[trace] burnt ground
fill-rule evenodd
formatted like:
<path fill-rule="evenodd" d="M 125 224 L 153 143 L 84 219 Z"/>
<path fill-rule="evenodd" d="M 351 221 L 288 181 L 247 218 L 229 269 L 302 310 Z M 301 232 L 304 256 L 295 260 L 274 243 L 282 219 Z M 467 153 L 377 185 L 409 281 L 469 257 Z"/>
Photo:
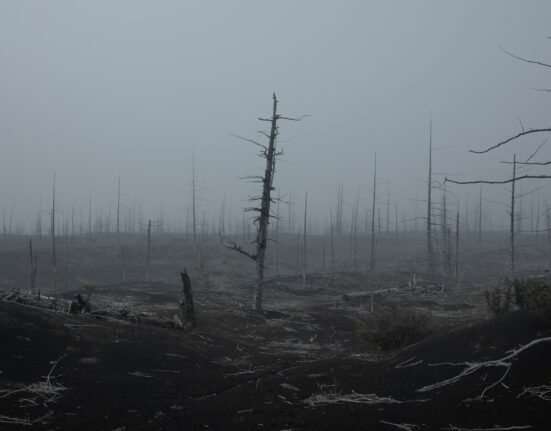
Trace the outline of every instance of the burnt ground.
<path fill-rule="evenodd" d="M 198 308 L 199 329 L 190 335 L 182 331 L 84 316 L 73 316 L 5 302 L 0 303 L 2 353 L 0 357 L 1 415 L 34 423 L 36 429 L 320 429 L 333 429 L 338 426 L 347 429 L 398 429 L 395 424 L 412 424 L 414 429 L 484 428 L 530 425 L 541 430 L 551 421 L 550 402 L 523 391 L 529 388 L 548 384 L 551 380 L 551 343 L 539 343 L 509 360 L 510 368 L 504 380 L 479 397 L 485 388 L 498 381 L 507 369 L 503 366 L 485 367 L 452 384 L 421 393 L 421 388 L 452 377 L 463 370 L 466 366 L 433 364 L 489 361 L 505 356 L 506 352 L 536 339 L 551 336 L 551 332 L 520 311 L 450 331 L 442 330 L 421 342 L 403 349 L 381 352 L 362 342 L 356 326 L 339 310 L 354 299 L 346 299 L 338 304 L 315 305 L 301 313 L 289 306 L 286 312 L 268 312 L 261 316 L 247 309 Z M 50 376 L 51 387 L 62 386 L 56 399 L 48 401 L 49 395 L 24 389 L 45 380 L 53 365 L 59 360 Z"/>
<path fill-rule="evenodd" d="M 482 293 L 496 275 L 474 268 L 475 277 L 461 280 L 406 270 L 364 271 L 308 274 L 305 281 L 298 275 L 274 276 L 267 282 L 263 315 L 250 310 L 253 287 L 248 281 L 233 278 L 211 264 L 209 273 L 194 270 L 193 276 L 198 326 L 193 333 L 145 324 L 83 315 L 71 315 L 0 301 L 0 424 L 2 429 L 77 429 L 90 430 L 179 429 L 269 429 L 280 430 L 337 429 L 425 430 L 442 429 L 547 429 L 551 421 L 550 396 L 544 392 L 551 389 L 551 331 L 519 309 L 498 318 L 489 318 Z M 93 305 L 101 309 L 145 310 L 170 319 L 175 313 L 181 289 L 175 276 L 173 280 L 113 282 L 113 269 L 103 266 L 98 283 L 81 288 L 67 283 L 57 296 L 70 298 L 76 293 L 91 292 Z M 373 315 L 395 309 L 415 310 L 429 316 L 427 335 L 406 347 L 383 349 L 369 335 L 374 324 Z M 539 338 L 544 340 L 516 353 L 519 348 Z M 103 255 L 87 256 L 87 267 Z M 12 284 L 2 285 L 5 292 Z M 94 277 L 87 272 L 86 281 Z"/>

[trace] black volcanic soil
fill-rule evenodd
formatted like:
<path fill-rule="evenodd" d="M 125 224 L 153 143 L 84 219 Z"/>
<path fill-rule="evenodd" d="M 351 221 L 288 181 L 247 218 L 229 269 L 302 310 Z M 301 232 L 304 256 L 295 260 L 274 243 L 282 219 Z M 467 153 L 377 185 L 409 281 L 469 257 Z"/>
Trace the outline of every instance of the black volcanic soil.
<path fill-rule="evenodd" d="M 453 377 L 464 369 L 465 365 L 437 365 L 433 364 L 488 361 L 505 356 L 507 352 L 538 338 L 551 337 L 551 332 L 521 311 L 450 331 L 442 331 L 413 346 L 392 352 L 376 351 L 360 342 L 350 322 L 335 308 L 314 307 L 305 311 L 290 307 L 260 315 L 243 308 L 198 305 L 199 329 L 192 334 L 177 330 L 83 316 L 72 316 L 0 301 L 0 417 L 2 429 L 29 428 L 44 429 L 121 430 L 150 429 L 281 430 L 298 429 L 403 429 L 404 423 L 416 430 L 449 429 L 471 429 L 524 426 L 545 430 L 551 422 L 551 402 L 524 392 L 526 388 L 551 384 L 551 342 L 543 342 L 524 351 L 510 360 L 510 369 L 502 382 L 487 390 L 483 399 L 478 398 L 484 389 L 499 380 L 507 369 L 503 366 L 486 367 L 452 384 L 426 392 L 418 392 L 420 388 Z M 49 402 L 42 396 L 24 388 L 45 380 L 57 359 L 58 363 L 50 374 L 50 384 L 64 387 L 57 399 Z M 19 425 L 6 424 L 15 418 L 24 421 Z"/>

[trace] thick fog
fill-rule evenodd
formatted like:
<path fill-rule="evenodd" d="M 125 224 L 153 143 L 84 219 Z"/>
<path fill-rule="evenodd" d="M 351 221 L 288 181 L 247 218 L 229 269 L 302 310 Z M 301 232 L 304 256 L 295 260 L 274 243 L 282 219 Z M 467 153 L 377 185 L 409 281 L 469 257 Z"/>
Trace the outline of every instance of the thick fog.
<path fill-rule="evenodd" d="M 39 210 L 50 211 L 53 173 L 56 172 L 57 210 L 66 217 L 73 207 L 87 214 L 90 195 L 94 214 L 115 207 L 120 173 L 123 208 L 143 208 L 145 218 L 158 218 L 161 210 L 176 229 L 191 204 L 192 156 L 195 152 L 199 207 L 215 218 L 225 197 L 226 212 L 237 218 L 258 187 L 239 178 L 262 173 L 263 166 L 256 147 L 231 135 L 262 139 L 257 131 L 267 126 L 256 119 L 271 115 L 272 91 L 277 94 L 281 114 L 291 116 L 310 115 L 299 122 L 281 122 L 278 145 L 286 151 L 277 166 L 275 185 L 286 200 L 291 192 L 299 215 L 304 194 L 308 190 L 310 216 L 323 224 L 336 203 L 338 184 L 342 183 L 348 212 L 359 189 L 361 215 L 371 198 L 374 156 L 377 152 L 381 206 L 386 206 L 388 188 L 392 208 L 409 218 L 415 214 L 415 199 L 425 199 L 430 121 L 432 117 L 435 180 L 440 183 L 444 174 L 459 180 L 508 178 L 512 167 L 499 161 L 528 158 L 546 137 L 541 133 L 481 156 L 467 150 L 484 148 L 521 131 L 521 121 L 525 128 L 549 127 L 550 93 L 533 89 L 551 88 L 551 70 L 514 59 L 499 47 L 523 57 L 551 63 L 550 5 L 549 1 L 348 1 L 344 2 L 313 0 L 291 1 L 37 1 L 5 0 L 0 3 L 0 206 L 6 219 L 13 212 L 14 224 L 30 230 Z M 496 226 L 505 215 L 506 186 L 484 186 L 484 195 Z M 475 208 L 480 187 L 448 185 L 454 197 Z M 539 160 L 551 160 L 551 141 L 535 156 Z M 546 188 L 534 194 L 534 199 L 551 201 Z M 523 182 L 523 193 L 547 183 Z M 417 203 L 419 216 L 425 203 Z"/>

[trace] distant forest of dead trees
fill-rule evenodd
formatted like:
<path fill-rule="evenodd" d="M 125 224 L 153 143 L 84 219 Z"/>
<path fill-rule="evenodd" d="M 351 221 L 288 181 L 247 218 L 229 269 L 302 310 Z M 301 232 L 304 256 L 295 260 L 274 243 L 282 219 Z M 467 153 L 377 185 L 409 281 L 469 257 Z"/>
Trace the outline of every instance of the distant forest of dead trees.
<path fill-rule="evenodd" d="M 296 238 L 297 271 L 307 272 L 309 238 L 323 235 L 323 267 L 335 261 L 335 238 L 347 238 L 354 269 L 376 269 L 379 265 L 378 248 L 382 240 L 393 238 L 395 243 L 406 242 L 410 233 L 424 236 L 423 254 L 427 269 L 457 276 L 461 241 L 483 245 L 486 236 L 495 233 L 502 234 L 508 251 L 509 273 L 515 273 L 517 258 L 517 243 L 523 238 L 529 238 L 535 246 L 544 240 L 551 255 L 551 209 L 545 189 L 523 181 L 549 179 L 551 175 L 535 173 L 530 170 L 549 166 L 551 161 L 537 159 L 546 139 L 528 158 L 520 159 L 515 152 L 511 160 L 500 161 L 511 168 L 510 176 L 504 180 L 455 180 L 435 171 L 433 163 L 432 119 L 429 126 L 426 174 L 423 188 L 407 200 L 393 199 L 391 181 L 381 179 L 377 171 L 377 154 L 373 154 L 373 169 L 365 172 L 374 178 L 368 191 L 359 184 L 347 185 L 341 182 L 335 185 L 333 198 L 329 192 L 324 198 L 325 212 L 307 210 L 313 206 L 308 199 L 308 190 L 304 190 L 304 198 L 295 191 L 286 194 L 277 189 L 274 179 L 277 158 L 282 152 L 276 148 L 280 120 L 301 121 L 305 116 L 295 118 L 282 116 L 277 111 L 278 101 L 274 93 L 272 117 L 258 119 L 271 124 L 270 130 L 259 132 L 270 144 L 234 135 L 261 148 L 260 154 L 266 161 L 265 175 L 247 178 L 262 185 L 263 194 L 248 199 L 253 206 L 236 215 L 235 206 L 224 197 L 217 212 L 208 212 L 201 208 L 194 153 L 191 165 L 191 198 L 186 207 L 185 214 L 176 216 L 167 213 L 162 203 L 155 217 L 145 214 L 141 206 L 124 202 L 120 173 L 117 181 L 116 204 L 107 206 L 93 205 L 91 191 L 87 205 L 77 207 L 74 199 L 70 208 L 59 209 L 56 196 L 56 179 L 54 171 L 51 203 L 44 210 L 42 200 L 38 205 L 35 221 L 26 225 L 15 219 L 16 198 L 2 213 L 2 236 L 29 235 L 39 238 L 46 236 L 51 239 L 53 268 L 56 268 L 56 239 L 70 239 L 114 234 L 118 245 L 122 234 L 142 235 L 147 238 L 148 254 L 152 234 L 184 234 L 191 237 L 194 250 L 202 262 L 202 245 L 209 236 L 218 235 L 225 245 L 257 261 L 259 275 L 264 269 L 264 256 L 268 240 L 273 240 L 276 265 L 279 271 L 279 239 L 284 236 Z M 526 129 L 519 120 L 521 132 L 484 149 L 470 151 L 477 154 L 487 153 L 529 136 L 551 133 L 551 127 Z M 477 185 L 477 197 L 462 198 L 458 185 Z M 256 252 L 248 252 L 230 238 L 238 238 L 257 245 Z M 550 64 L 523 58 L 503 50 L 516 60 L 550 69 Z M 508 198 L 498 200 L 491 186 L 498 184 L 507 188 Z"/>

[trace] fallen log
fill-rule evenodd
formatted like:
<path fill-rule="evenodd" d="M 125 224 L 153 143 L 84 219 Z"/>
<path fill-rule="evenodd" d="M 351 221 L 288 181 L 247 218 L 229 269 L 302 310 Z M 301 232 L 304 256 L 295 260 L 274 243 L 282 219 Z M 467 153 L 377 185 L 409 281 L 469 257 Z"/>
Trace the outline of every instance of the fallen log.
<path fill-rule="evenodd" d="M 76 300 L 70 300 L 45 296 L 39 296 L 21 293 L 18 291 L 13 291 L 5 295 L 0 293 L 0 300 L 46 310 L 70 314 L 79 314 L 80 316 L 104 320 L 124 321 L 130 323 L 152 325 L 167 328 L 171 328 L 182 329 L 182 326 L 173 320 L 165 318 L 149 312 L 134 310 L 130 311 L 125 309 L 107 309 L 101 310 L 89 303 L 89 297 L 85 299 L 78 294 Z"/>

